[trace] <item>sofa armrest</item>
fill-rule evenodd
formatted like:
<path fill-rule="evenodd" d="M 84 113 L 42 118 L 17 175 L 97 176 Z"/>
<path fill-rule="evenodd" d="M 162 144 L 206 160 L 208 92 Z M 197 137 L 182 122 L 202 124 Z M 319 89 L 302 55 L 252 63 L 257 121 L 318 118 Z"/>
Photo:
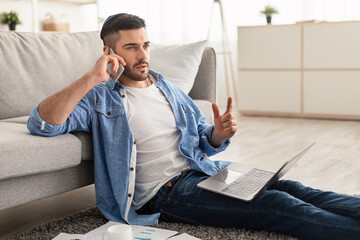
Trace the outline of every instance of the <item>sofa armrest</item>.
<path fill-rule="evenodd" d="M 193 87 L 189 93 L 189 96 L 193 99 L 197 99 L 206 100 L 212 102 L 216 102 L 216 57 L 214 49 L 209 47 L 206 47 L 203 53 L 201 61 L 198 72 L 196 76 L 195 81 Z"/>

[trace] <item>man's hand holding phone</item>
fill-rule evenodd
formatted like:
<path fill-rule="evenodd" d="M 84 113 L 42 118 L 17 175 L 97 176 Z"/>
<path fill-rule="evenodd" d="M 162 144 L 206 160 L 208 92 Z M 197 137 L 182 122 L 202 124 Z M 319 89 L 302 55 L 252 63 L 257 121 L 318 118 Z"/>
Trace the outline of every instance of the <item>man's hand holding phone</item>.
<path fill-rule="evenodd" d="M 115 64 L 114 61 L 112 61 L 107 64 L 107 70 L 109 73 L 111 78 L 115 81 L 117 81 L 124 70 L 124 69 L 123 65 L 118 62 L 116 58 L 115 60 Z M 115 55 L 117 56 L 111 48 L 110 49 L 110 57 L 111 55 Z"/>
<path fill-rule="evenodd" d="M 80 101 L 91 89 L 101 82 L 106 82 L 110 77 L 110 73 L 106 70 L 109 63 L 111 66 L 111 70 L 119 76 L 115 77 L 119 77 L 123 70 L 123 64 L 125 67 L 126 64 L 123 58 L 115 54 L 110 54 L 110 47 L 105 47 L 104 55 L 99 58 L 92 70 L 67 87 L 42 101 L 39 105 L 38 110 L 40 117 L 49 124 L 55 125 L 59 125 L 63 124 Z"/>
<path fill-rule="evenodd" d="M 108 47 L 107 46 L 104 52 L 104 53 L 97 62 L 92 70 L 92 75 L 93 73 L 96 77 L 98 82 L 105 82 L 110 78 L 112 78 L 115 82 L 119 78 L 124 69 L 124 67 L 126 64 L 123 58 L 114 53 L 112 49 Z"/>

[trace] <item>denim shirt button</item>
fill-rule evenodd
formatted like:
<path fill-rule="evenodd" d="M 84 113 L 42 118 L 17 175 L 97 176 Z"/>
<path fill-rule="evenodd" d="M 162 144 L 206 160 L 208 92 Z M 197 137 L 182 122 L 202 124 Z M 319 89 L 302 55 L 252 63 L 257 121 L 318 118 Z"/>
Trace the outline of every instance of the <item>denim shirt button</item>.
<path fill-rule="evenodd" d="M 111 114 L 110 110 L 108 113 L 107 111 L 107 115 L 111 115 Z"/>
<path fill-rule="evenodd" d="M 124 93 L 123 95 L 121 95 L 122 98 L 126 98 L 125 97 Z"/>
<path fill-rule="evenodd" d="M 136 140 L 132 143 L 135 144 L 136 144 Z"/>
<path fill-rule="evenodd" d="M 131 166 L 130 171 L 134 171 L 134 168 L 132 167 Z"/>
<path fill-rule="evenodd" d="M 128 196 L 129 197 L 131 197 L 133 195 L 129 193 Z"/>

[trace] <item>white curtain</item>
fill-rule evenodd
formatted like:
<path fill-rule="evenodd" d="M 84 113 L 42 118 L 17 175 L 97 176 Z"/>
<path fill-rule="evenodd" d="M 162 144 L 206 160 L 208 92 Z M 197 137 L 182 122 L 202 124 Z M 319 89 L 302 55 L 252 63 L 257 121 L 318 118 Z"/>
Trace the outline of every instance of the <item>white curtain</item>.
<path fill-rule="evenodd" d="M 179 43 L 184 43 L 201 40 L 207 37 L 213 0 L 104 0 L 99 0 L 99 15 L 104 18 L 114 13 L 125 12 L 138 15 L 146 20 L 148 27 L 148 34 L 152 41 L 166 44 Z M 279 9 L 279 14 L 273 16 L 273 24 L 291 24 L 301 21 L 313 20 L 320 21 L 337 21 L 360 20 L 360 0 L 222 0 L 224 15 L 226 26 L 230 40 L 236 40 L 236 27 L 247 25 L 261 25 L 265 24 L 265 18 L 259 13 L 265 5 L 269 4 Z M 210 40 L 219 41 L 221 32 L 220 17 L 218 5 L 215 5 L 212 19 Z"/>

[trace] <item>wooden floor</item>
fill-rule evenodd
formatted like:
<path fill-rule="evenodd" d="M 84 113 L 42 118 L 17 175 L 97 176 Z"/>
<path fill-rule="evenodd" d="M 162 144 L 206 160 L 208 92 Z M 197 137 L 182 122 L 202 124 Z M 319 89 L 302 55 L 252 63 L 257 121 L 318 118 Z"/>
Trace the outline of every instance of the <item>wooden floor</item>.
<path fill-rule="evenodd" d="M 360 121 L 344 121 L 322 120 L 279 118 L 237 116 L 239 129 L 230 146 L 226 151 L 211 158 L 244 163 L 273 171 L 314 140 L 318 140 L 316 144 L 283 178 L 297 180 L 308 186 L 348 194 L 360 194 Z M 89 187 L 25 205 L 0 212 L 0 239 L 7 235 L 28 229 L 47 221 L 64 216 L 76 211 L 95 205 L 94 188 L 90 185 Z"/>

